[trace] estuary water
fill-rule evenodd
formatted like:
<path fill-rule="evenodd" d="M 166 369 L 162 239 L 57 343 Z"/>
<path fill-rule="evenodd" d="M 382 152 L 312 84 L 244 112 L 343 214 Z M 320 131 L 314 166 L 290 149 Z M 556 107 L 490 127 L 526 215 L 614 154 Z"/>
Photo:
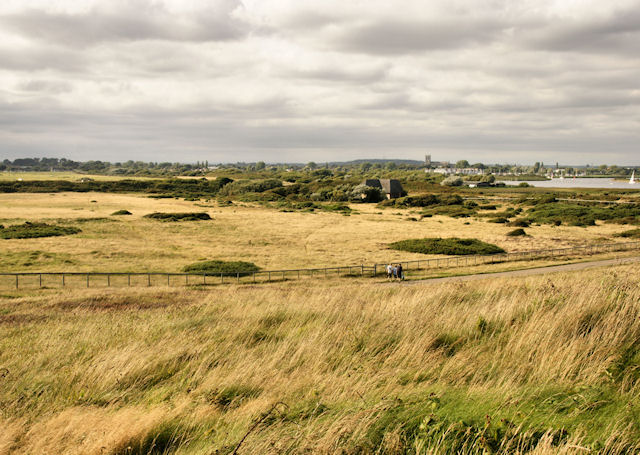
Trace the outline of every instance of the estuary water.
<path fill-rule="evenodd" d="M 524 181 L 530 185 L 535 187 L 552 188 L 602 188 L 623 189 L 640 190 L 640 183 L 630 184 L 629 185 L 628 180 L 617 180 L 610 178 L 566 178 L 562 179 L 556 179 L 540 181 Z M 507 185 L 517 185 L 523 181 L 503 181 Z"/>

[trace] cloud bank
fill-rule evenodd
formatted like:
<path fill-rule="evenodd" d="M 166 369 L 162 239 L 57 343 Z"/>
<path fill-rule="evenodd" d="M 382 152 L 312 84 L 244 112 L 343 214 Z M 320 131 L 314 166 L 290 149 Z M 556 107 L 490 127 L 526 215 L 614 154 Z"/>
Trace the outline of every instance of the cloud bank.
<path fill-rule="evenodd" d="M 640 0 L 626 0 L 569 2 L 560 0 L 366 1 L 225 0 L 205 2 L 194 1 L 110 0 L 64 1 L 4 0 L 0 6 L 0 157 L 54 156 L 78 159 L 233 162 L 238 161 L 329 161 L 362 158 L 421 158 L 427 152 L 437 159 L 530 163 L 535 161 L 640 165 Z"/>

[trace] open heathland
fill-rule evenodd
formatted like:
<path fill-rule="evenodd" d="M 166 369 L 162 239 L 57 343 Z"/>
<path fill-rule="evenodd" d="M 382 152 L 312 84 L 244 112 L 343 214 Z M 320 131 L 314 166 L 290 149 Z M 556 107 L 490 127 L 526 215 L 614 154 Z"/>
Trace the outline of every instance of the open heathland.
<path fill-rule="evenodd" d="M 578 273 L 421 286 L 381 285 L 228 287 L 212 291 L 193 289 L 121 289 L 106 293 L 96 290 L 4 294 L 0 299 L 0 429 L 0 453 L 130 454 L 166 453 L 187 454 L 238 453 L 285 454 L 304 453 L 471 454 L 634 453 L 640 450 L 640 350 L 640 293 L 637 264 Z"/>
<path fill-rule="evenodd" d="M 448 237 L 473 238 L 496 245 L 508 252 L 589 245 L 628 240 L 612 235 L 625 231 L 628 227 L 598 221 L 595 226 L 584 227 L 544 224 L 527 228 L 528 237 L 507 237 L 506 233 L 514 228 L 500 224 L 487 223 L 484 217 L 453 218 L 442 215 L 421 218 L 420 208 L 380 208 L 375 204 L 312 203 L 322 208 L 306 207 L 282 213 L 283 207 L 242 202 L 192 201 L 172 198 L 154 199 L 139 195 L 93 193 L 0 193 L 0 224 L 7 226 L 29 222 L 73 227 L 81 225 L 82 232 L 62 237 L 3 240 L 3 253 L 0 257 L 0 271 L 40 271 L 179 272 L 186 265 L 205 260 L 239 261 L 252 262 L 264 270 L 383 263 L 394 261 L 423 259 L 429 255 L 391 250 L 387 244 L 410 238 Z M 151 212 L 174 213 L 205 213 L 216 220 L 197 222 L 188 221 L 162 222 L 142 216 Z M 134 215 L 110 216 L 124 207 Z M 508 203 L 502 203 L 498 211 L 505 212 Z"/>

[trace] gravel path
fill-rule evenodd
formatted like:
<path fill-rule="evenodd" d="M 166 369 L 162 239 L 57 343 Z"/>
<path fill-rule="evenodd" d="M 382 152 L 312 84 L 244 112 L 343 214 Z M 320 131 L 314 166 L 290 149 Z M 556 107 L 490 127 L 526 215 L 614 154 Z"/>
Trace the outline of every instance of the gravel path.
<path fill-rule="evenodd" d="M 457 281 L 469 281 L 507 277 L 516 277 L 536 275 L 559 272 L 564 272 L 577 271 L 592 268 L 634 263 L 640 262 L 640 257 L 625 258 L 593 261 L 527 269 L 490 273 L 437 278 L 430 278 L 404 282 L 405 285 L 418 285 Z"/>

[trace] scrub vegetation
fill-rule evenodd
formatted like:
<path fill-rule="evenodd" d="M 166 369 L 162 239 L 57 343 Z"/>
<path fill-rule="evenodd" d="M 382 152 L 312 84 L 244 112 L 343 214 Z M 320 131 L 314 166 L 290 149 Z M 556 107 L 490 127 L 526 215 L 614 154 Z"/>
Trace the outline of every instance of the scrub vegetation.
<path fill-rule="evenodd" d="M 71 235 L 81 232 L 80 228 L 52 225 L 41 223 L 26 222 L 18 225 L 13 225 L 5 227 L 0 224 L 0 238 L 5 239 L 22 239 Z"/>
<path fill-rule="evenodd" d="M 203 274 L 213 274 L 218 275 L 222 274 L 226 276 L 236 276 L 237 273 L 242 272 L 246 273 L 259 271 L 261 269 L 251 262 L 237 261 L 207 260 L 188 265 L 183 268 L 183 272 Z"/>
<path fill-rule="evenodd" d="M 496 245 L 491 244 L 475 239 L 449 238 L 425 238 L 423 239 L 412 239 L 395 242 L 389 245 L 390 248 L 402 251 L 406 251 L 415 253 L 430 254 L 457 255 L 486 255 L 506 252 Z"/>
<path fill-rule="evenodd" d="M 637 264 L 577 273 L 412 287 L 381 286 L 281 286 L 220 288 L 213 291 L 190 289 L 119 289 L 106 293 L 96 290 L 4 295 L 0 300 L 0 403 L 0 451 L 8 453 L 123 454 L 127 453 L 230 454 L 242 443 L 237 453 L 287 454 L 302 453 L 472 454 L 634 453 L 640 449 L 640 388 L 638 338 L 640 334 L 640 293 L 637 283 Z"/>
<path fill-rule="evenodd" d="M 211 216 L 205 212 L 172 213 L 168 213 L 154 212 L 155 213 L 148 214 L 143 217 L 147 218 L 162 221 L 169 222 L 186 221 L 190 221 L 211 220 Z"/>

